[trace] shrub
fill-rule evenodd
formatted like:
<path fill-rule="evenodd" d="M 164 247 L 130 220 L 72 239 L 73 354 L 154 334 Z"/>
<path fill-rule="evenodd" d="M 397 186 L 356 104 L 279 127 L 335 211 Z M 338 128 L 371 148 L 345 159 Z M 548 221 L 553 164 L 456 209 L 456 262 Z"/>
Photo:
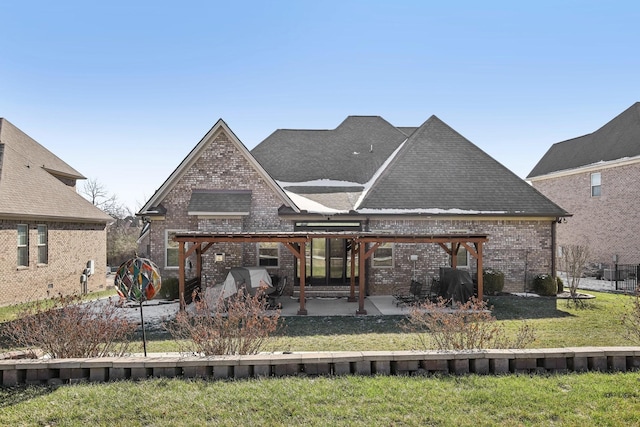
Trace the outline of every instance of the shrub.
<path fill-rule="evenodd" d="M 32 349 L 40 349 L 51 358 L 73 358 L 119 356 L 125 355 L 136 328 L 135 323 L 119 318 L 118 309 L 114 302 L 95 301 L 83 304 L 81 297 L 77 295 L 55 297 L 51 299 L 39 301 L 29 305 L 19 313 L 17 320 L 3 324 L 1 335 L 14 342 L 16 346 Z"/>
<path fill-rule="evenodd" d="M 166 328 L 174 338 L 180 340 L 181 350 L 185 352 L 193 352 L 204 356 L 217 355 L 240 355 L 255 354 L 262 350 L 271 334 L 277 330 L 281 310 L 274 310 L 267 313 L 267 300 L 264 296 L 262 291 L 258 290 L 256 295 L 247 295 L 242 290 L 225 300 L 218 299 L 214 307 L 210 306 L 206 298 L 194 298 L 194 313 L 184 311 L 178 313 L 174 322 L 166 324 Z"/>
<path fill-rule="evenodd" d="M 502 292 L 504 287 L 504 273 L 499 270 L 493 269 L 488 268 L 483 270 L 483 285 L 484 293 L 488 295 L 494 295 Z"/>
<path fill-rule="evenodd" d="M 533 291 L 537 293 L 542 296 L 555 296 L 557 293 L 557 284 L 555 280 L 552 276 L 545 274 L 539 274 L 534 277 L 532 284 Z"/>
<path fill-rule="evenodd" d="M 631 308 L 627 308 L 627 311 L 623 315 L 622 322 L 625 327 L 625 338 L 637 344 L 640 344 L 640 291 L 638 291 L 633 299 L 633 303 Z"/>
<path fill-rule="evenodd" d="M 179 279 L 171 277 L 166 279 L 162 281 L 162 286 L 159 293 L 157 294 L 155 298 L 162 298 L 168 300 L 174 300 L 179 299 Z"/>
<path fill-rule="evenodd" d="M 447 306 L 447 302 L 441 298 L 436 302 L 426 302 L 413 307 L 406 322 L 403 326 L 404 330 L 416 334 L 422 349 L 451 350 L 476 350 L 492 348 L 524 348 L 535 340 L 534 329 L 524 321 L 517 331 L 514 338 L 509 338 L 502 323 L 497 322 L 495 317 L 491 315 L 490 310 L 485 302 L 473 298 L 454 310 Z"/>
<path fill-rule="evenodd" d="M 560 277 L 556 277 L 557 291 L 557 293 L 561 293 L 564 292 L 564 285 L 563 281 Z"/>

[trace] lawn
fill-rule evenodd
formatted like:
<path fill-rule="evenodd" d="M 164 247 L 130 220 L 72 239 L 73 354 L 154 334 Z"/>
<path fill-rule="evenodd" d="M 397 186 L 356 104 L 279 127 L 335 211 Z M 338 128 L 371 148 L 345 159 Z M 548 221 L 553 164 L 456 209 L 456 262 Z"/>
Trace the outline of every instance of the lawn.
<path fill-rule="evenodd" d="M 0 390 L 0 425 L 35 426 L 65 426 L 88 425 L 120 426 L 165 425 L 177 426 L 226 425 L 347 425 L 351 426 L 368 425 L 436 425 L 469 426 L 557 425 L 640 426 L 640 375 L 636 372 L 611 374 L 595 373 L 537 376 L 522 375 L 492 376 L 358 377 L 302 377 L 224 381 L 157 379 L 136 382 L 126 381 L 103 384 L 75 384 L 56 388 L 34 386 Z M 563 301 L 550 298 L 490 297 L 494 315 L 508 329 L 513 331 L 523 319 L 533 325 L 538 336 L 534 347 L 599 346 L 631 345 L 625 338 L 620 316 L 633 301 L 629 296 L 595 292 L 589 292 L 597 297 L 580 310 Z M 383 316 L 309 317 L 300 316 L 283 319 L 283 334 L 272 345 L 273 350 L 383 350 L 416 349 L 415 336 L 401 332 L 402 317 Z M 151 337 L 148 347 L 150 352 L 176 350 L 176 344 L 160 333 Z"/>
<path fill-rule="evenodd" d="M 530 347 L 547 348 L 585 346 L 623 346 L 632 344 L 624 338 L 624 330 L 621 320 L 624 311 L 630 307 L 633 299 L 627 295 L 596 292 L 588 292 L 597 297 L 585 303 L 585 308 L 577 309 L 566 301 L 547 297 L 536 298 L 532 297 L 498 296 L 489 298 L 489 305 L 493 306 L 493 315 L 510 331 L 515 331 L 523 320 L 534 326 L 537 339 Z M 402 316 L 344 316 L 328 317 L 296 316 L 283 319 L 283 337 L 271 343 L 270 351 L 354 351 L 377 350 L 417 350 L 418 343 L 414 335 L 403 332 L 401 326 L 406 318 Z M 178 347 L 162 333 L 150 336 L 148 352 L 177 351 Z"/>
<path fill-rule="evenodd" d="M 614 426 L 640 426 L 640 404 L 639 379 L 637 373 L 614 374 L 588 373 L 577 375 L 480 377 L 474 375 L 459 377 L 357 377 L 284 378 L 261 380 L 219 381 L 154 379 L 141 382 L 124 381 L 105 384 L 79 384 L 56 388 L 34 387 L 0 391 L 0 425 L 23 426 L 200 426 L 209 425 L 232 426 L 281 426 L 298 425 L 321 426 L 416 426 L 432 425 L 455 426 L 581 425 Z"/>

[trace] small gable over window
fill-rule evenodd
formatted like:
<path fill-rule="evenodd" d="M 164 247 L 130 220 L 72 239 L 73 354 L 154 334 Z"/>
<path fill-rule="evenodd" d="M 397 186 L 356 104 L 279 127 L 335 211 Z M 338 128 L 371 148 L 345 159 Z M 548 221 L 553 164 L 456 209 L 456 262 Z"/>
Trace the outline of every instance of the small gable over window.
<path fill-rule="evenodd" d="M 247 216 L 250 212 L 252 192 L 249 190 L 193 190 L 188 208 L 188 214 L 196 216 L 222 216 L 226 217 L 233 216 Z"/>

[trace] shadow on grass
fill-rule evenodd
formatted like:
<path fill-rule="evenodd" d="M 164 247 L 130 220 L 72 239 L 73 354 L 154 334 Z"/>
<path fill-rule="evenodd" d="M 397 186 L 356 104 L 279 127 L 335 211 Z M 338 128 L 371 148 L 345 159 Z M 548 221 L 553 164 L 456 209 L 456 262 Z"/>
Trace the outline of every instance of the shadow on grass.
<path fill-rule="evenodd" d="M 33 385 L 29 386 L 19 386 L 4 388 L 0 387 L 0 408 L 10 407 L 51 393 L 55 390 L 55 387 L 49 386 L 40 386 Z"/>
<path fill-rule="evenodd" d="M 279 334 L 283 336 L 343 335 L 377 333 L 403 333 L 400 325 L 406 321 L 406 316 L 295 316 L 280 319 L 282 327 Z"/>
<path fill-rule="evenodd" d="M 523 297 L 511 295 L 493 296 L 488 297 L 488 305 L 493 307 L 492 314 L 499 320 L 530 319 L 555 318 L 573 317 L 572 314 L 562 310 L 565 304 L 559 304 L 558 300 L 554 297 Z"/>

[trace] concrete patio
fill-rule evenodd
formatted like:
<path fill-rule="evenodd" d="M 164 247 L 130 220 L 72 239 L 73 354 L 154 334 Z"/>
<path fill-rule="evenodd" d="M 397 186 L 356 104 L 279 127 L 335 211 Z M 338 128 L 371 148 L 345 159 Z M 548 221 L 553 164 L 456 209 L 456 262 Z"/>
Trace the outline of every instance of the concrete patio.
<path fill-rule="evenodd" d="M 355 316 L 358 309 L 358 301 L 353 302 L 349 302 L 347 297 L 337 298 L 328 298 L 317 297 L 306 299 L 305 306 L 307 310 L 307 316 Z M 409 312 L 409 307 L 402 305 L 397 305 L 394 297 L 390 295 L 383 295 L 379 296 L 369 296 L 364 299 L 365 304 L 364 307 L 368 316 L 391 315 L 407 315 Z M 297 315 L 300 304 L 298 298 L 287 296 L 282 296 L 278 299 L 278 303 L 282 304 L 281 316 L 293 316 Z"/>

